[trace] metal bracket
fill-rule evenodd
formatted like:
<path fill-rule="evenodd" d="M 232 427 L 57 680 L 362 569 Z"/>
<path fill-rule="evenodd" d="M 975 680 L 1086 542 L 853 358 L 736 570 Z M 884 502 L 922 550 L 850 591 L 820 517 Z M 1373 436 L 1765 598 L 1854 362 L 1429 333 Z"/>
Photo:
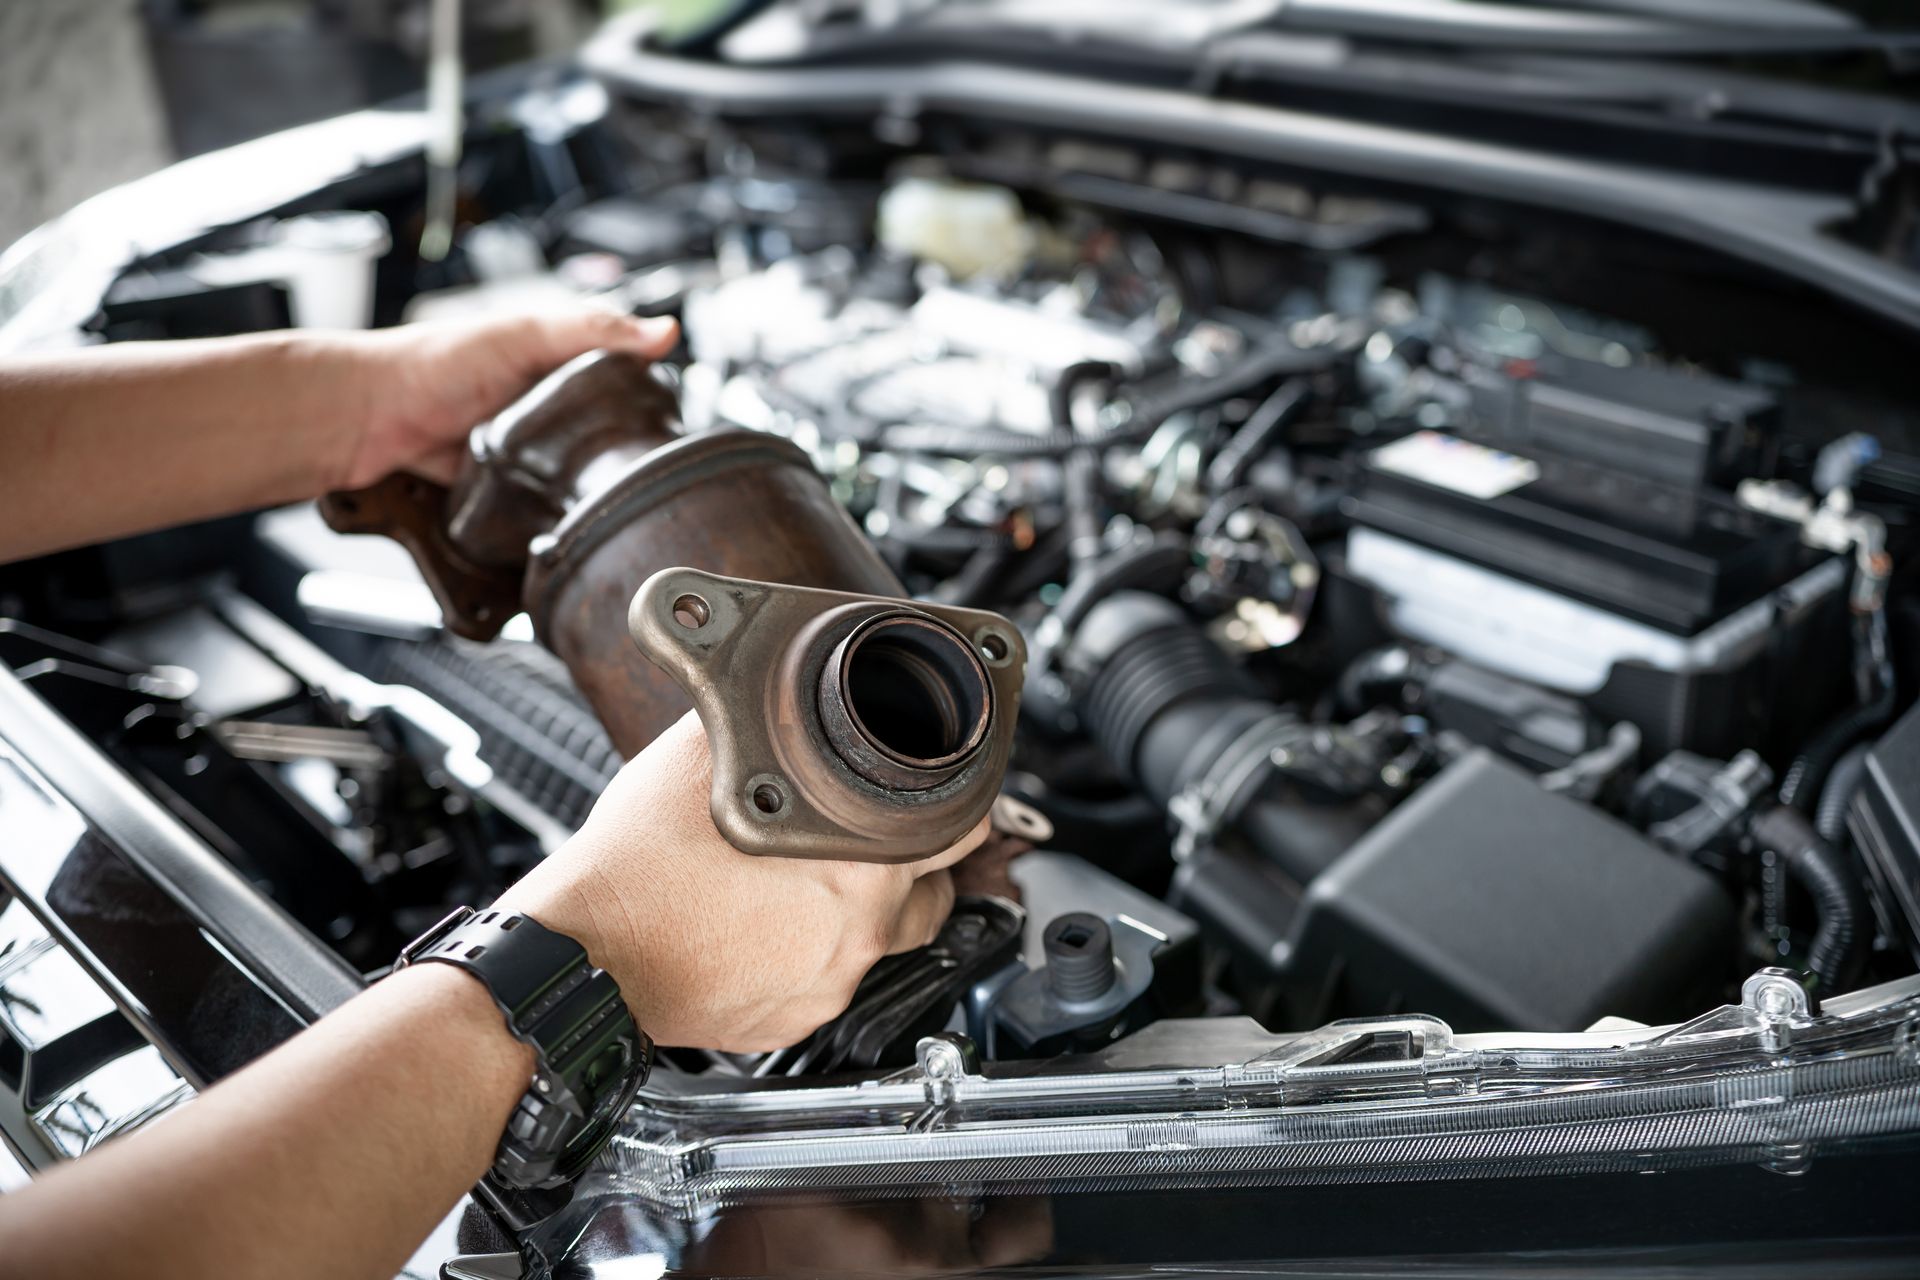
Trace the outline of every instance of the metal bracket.
<path fill-rule="evenodd" d="M 494 638 L 508 618 L 521 610 L 521 574 L 517 567 L 486 566 L 471 559 L 447 533 L 448 489 L 408 473 L 395 473 L 363 489 L 324 494 L 318 508 L 329 528 L 345 534 L 383 534 L 401 543 L 413 556 L 450 632 L 478 642 Z"/>
<path fill-rule="evenodd" d="M 1172 856 L 1176 862 L 1185 862 L 1214 839 L 1222 827 L 1232 820 L 1242 799 L 1271 772 L 1286 765 L 1285 746 L 1297 736 L 1299 721 L 1287 713 L 1276 713 L 1254 722 L 1230 743 L 1203 777 L 1193 782 L 1170 800 L 1167 808 L 1176 828 Z"/>

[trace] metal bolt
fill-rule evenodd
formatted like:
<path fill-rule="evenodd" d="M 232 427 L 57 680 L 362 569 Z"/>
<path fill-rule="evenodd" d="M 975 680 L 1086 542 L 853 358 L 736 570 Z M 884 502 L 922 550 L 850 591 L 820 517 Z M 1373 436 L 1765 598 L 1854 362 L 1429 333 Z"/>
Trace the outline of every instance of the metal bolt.
<path fill-rule="evenodd" d="M 964 1066 L 957 1048 L 944 1042 L 929 1039 L 921 1041 L 917 1048 L 921 1068 L 929 1077 L 945 1080 L 956 1078 L 964 1073 Z"/>
<path fill-rule="evenodd" d="M 942 1082 L 958 1081 L 978 1067 L 978 1052 L 970 1039 L 956 1033 L 942 1033 L 921 1038 L 916 1044 L 916 1060 L 921 1071 L 930 1080 Z"/>
<path fill-rule="evenodd" d="M 1742 1004 L 1763 1016 L 1777 1020 L 1797 1014 L 1818 1014 L 1817 1007 L 1797 974 L 1788 969 L 1771 966 L 1760 970 L 1746 980 L 1742 988 Z"/>
<path fill-rule="evenodd" d="M 1817 1017 L 1820 1011 L 1817 1002 L 1795 972 L 1781 967 L 1768 967 L 1760 970 L 1747 979 L 1742 988 L 1741 997 L 1743 1006 L 1757 1015 L 1761 1022 L 1760 1036 L 1763 1046 L 1770 1052 L 1783 1052 L 1790 1046 L 1795 1017 Z"/>

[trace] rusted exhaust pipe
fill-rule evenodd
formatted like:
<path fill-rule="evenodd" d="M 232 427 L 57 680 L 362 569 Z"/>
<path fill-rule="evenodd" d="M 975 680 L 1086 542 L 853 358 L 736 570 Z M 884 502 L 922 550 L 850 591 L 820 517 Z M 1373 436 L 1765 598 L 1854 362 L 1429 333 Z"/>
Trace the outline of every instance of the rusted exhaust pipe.
<path fill-rule="evenodd" d="M 453 633 L 471 639 L 490 640 L 513 613 L 527 611 L 542 642 L 561 658 L 621 752 L 632 756 L 687 710 L 690 701 L 674 682 L 633 648 L 626 631 L 627 608 L 639 584 L 655 569 L 683 563 L 727 575 L 886 597 L 903 596 L 902 584 L 830 494 L 804 451 L 779 437 L 742 430 L 683 435 L 675 393 L 649 363 L 623 354 L 595 352 L 570 362 L 473 434 L 468 458 L 450 491 L 404 474 L 354 493 L 328 495 L 320 507 L 330 526 L 344 532 L 388 534 L 410 548 Z"/>
<path fill-rule="evenodd" d="M 791 804 L 770 817 L 731 781 L 724 805 L 716 776 L 715 813 L 741 819 L 735 843 L 754 852 L 889 859 L 924 856 L 959 836 L 990 807 L 1004 767 L 1024 657 L 1017 630 L 994 615 L 906 603 L 903 586 L 830 493 L 805 452 L 781 438 L 747 430 L 683 434 L 673 391 L 645 361 L 602 351 L 571 362 L 473 435 L 469 456 L 451 490 L 404 475 L 322 500 L 322 514 L 340 532 L 388 534 L 411 549 L 451 631 L 472 639 L 491 639 L 512 613 L 527 611 L 541 640 L 560 658 L 624 755 L 633 755 L 696 703 L 720 759 L 722 741 L 774 713 L 771 703 L 702 697 L 694 677 L 641 636 L 639 588 L 656 570 L 681 565 L 723 579 L 834 593 L 862 605 L 858 620 L 816 653 L 768 652 L 798 703 L 781 712 L 808 726 L 806 743 L 783 739 L 790 758 L 810 751 L 818 762 L 774 766 Z M 765 692 L 770 675 L 736 658 L 721 683 Z M 918 814 L 918 831 L 877 813 L 906 808 Z M 795 778 L 846 780 L 853 790 L 799 786 Z"/>

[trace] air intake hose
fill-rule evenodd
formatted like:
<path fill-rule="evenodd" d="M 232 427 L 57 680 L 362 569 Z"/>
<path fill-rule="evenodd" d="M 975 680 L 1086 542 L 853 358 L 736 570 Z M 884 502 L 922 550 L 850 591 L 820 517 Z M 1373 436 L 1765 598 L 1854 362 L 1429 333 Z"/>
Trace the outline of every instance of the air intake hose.
<path fill-rule="evenodd" d="M 1089 610 L 1073 635 L 1063 664 L 1079 685 L 1078 705 L 1085 728 L 1106 754 L 1164 808 L 1189 789 L 1211 789 L 1221 797 L 1223 822 L 1299 884 L 1309 881 L 1368 829 L 1383 807 L 1373 798 L 1312 794 L 1286 772 L 1257 765 L 1247 754 L 1269 732 L 1305 728 L 1269 700 L 1172 600 L 1143 592 L 1116 592 Z M 1238 778 L 1245 794 L 1228 797 Z"/>

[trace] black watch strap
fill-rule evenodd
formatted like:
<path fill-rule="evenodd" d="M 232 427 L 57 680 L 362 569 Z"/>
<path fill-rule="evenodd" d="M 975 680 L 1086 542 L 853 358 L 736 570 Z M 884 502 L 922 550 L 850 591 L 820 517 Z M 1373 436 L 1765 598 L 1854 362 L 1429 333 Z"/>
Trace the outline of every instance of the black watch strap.
<path fill-rule="evenodd" d="M 553 1188 L 573 1179 L 606 1144 L 651 1067 L 653 1044 L 635 1022 L 612 976 L 593 966 L 582 944 L 522 914 L 460 908 L 403 950 L 395 967 L 437 961 L 463 967 L 481 980 L 501 1010 L 512 1035 L 536 1049 L 536 1070 L 504 1133 L 490 1177 L 510 1189 Z"/>

